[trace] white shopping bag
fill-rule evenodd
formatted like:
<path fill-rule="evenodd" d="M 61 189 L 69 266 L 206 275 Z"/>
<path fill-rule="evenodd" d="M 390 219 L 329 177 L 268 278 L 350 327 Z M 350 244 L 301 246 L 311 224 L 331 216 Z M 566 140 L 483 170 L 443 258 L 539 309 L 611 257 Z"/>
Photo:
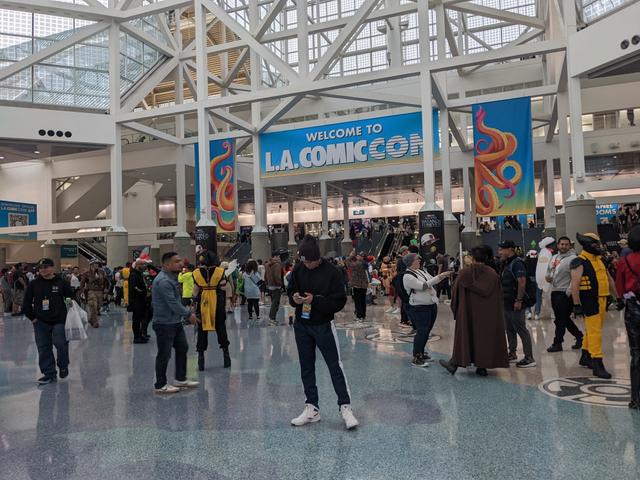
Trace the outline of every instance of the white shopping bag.
<path fill-rule="evenodd" d="M 81 318 L 83 325 L 86 330 L 88 323 L 88 315 L 86 311 L 80 307 L 78 303 L 74 300 L 72 302 L 72 308 L 76 308 Z"/>
<path fill-rule="evenodd" d="M 85 340 L 87 337 L 85 326 L 83 322 L 83 313 L 86 320 L 86 312 L 84 312 L 74 300 L 70 309 L 68 310 L 65 325 L 65 333 L 67 341 Z"/>

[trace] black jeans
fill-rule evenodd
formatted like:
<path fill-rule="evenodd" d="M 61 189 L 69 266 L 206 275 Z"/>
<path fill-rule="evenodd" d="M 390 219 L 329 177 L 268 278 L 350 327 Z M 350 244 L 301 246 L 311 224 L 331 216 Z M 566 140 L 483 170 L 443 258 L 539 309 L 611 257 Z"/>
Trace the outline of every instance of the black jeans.
<path fill-rule="evenodd" d="M 131 305 L 132 317 L 132 330 L 134 335 L 134 339 L 138 339 L 142 338 L 143 334 L 143 325 L 147 320 L 147 316 L 146 301 L 144 302 L 137 301 Z"/>
<path fill-rule="evenodd" d="M 573 310 L 573 300 L 563 292 L 551 292 L 551 303 L 555 318 L 555 335 L 553 343 L 555 345 L 562 345 L 566 329 L 577 339 L 582 338 L 583 335 L 579 328 L 574 322 L 571 317 Z"/>
<path fill-rule="evenodd" d="M 252 318 L 252 311 L 255 311 L 256 317 L 260 317 L 259 304 L 259 299 L 248 298 L 247 301 L 249 318 Z"/>
<path fill-rule="evenodd" d="M 533 360 L 532 345 L 531 337 L 525 321 L 525 310 L 516 311 L 505 308 L 504 313 L 505 327 L 507 335 L 508 349 L 510 354 L 516 354 L 517 346 L 517 337 L 519 336 L 522 342 L 524 354 L 527 359 Z"/>
<path fill-rule="evenodd" d="M 155 364 L 156 376 L 155 389 L 161 388 L 167 384 L 166 372 L 171 355 L 172 348 L 175 348 L 175 378 L 178 382 L 186 380 L 187 358 L 188 344 L 182 323 L 164 324 L 160 324 L 153 322 L 153 328 L 156 333 L 158 351 Z"/>
<path fill-rule="evenodd" d="M 413 349 L 413 355 L 424 354 L 426 345 L 431 331 L 435 323 L 437 315 L 437 305 L 433 304 L 429 305 L 406 305 L 407 312 L 412 324 L 416 330 L 416 334 L 414 338 Z"/>
<path fill-rule="evenodd" d="M 319 400 L 315 372 L 316 347 L 319 349 L 324 358 L 330 373 L 334 389 L 338 397 L 338 406 L 351 403 L 350 394 L 341 359 L 335 326 L 333 321 L 319 325 L 312 325 L 302 324 L 297 318 L 294 324 L 295 339 L 298 351 L 301 370 L 301 376 L 307 403 L 319 408 Z"/>
<path fill-rule="evenodd" d="M 52 378 L 57 378 L 56 365 L 56 361 L 53 351 L 53 347 L 55 344 L 57 355 L 57 364 L 60 369 L 67 369 L 69 364 L 69 356 L 68 343 L 66 339 L 64 323 L 50 324 L 38 320 L 33 326 L 34 330 L 34 336 L 38 351 L 39 368 L 44 376 Z"/>
<path fill-rule="evenodd" d="M 280 306 L 280 304 L 282 291 L 281 287 L 276 289 L 269 289 L 271 300 L 271 304 L 269 316 L 270 320 L 276 321 L 277 314 Z"/>
<path fill-rule="evenodd" d="M 640 405 L 640 302 L 633 300 L 627 300 L 625 311 L 625 326 L 627 331 L 631 357 L 630 366 L 631 388 L 631 399 Z"/>
<path fill-rule="evenodd" d="M 355 314 L 357 318 L 362 319 L 366 319 L 366 294 L 367 290 L 362 288 L 353 288 L 353 296 L 355 307 Z"/>

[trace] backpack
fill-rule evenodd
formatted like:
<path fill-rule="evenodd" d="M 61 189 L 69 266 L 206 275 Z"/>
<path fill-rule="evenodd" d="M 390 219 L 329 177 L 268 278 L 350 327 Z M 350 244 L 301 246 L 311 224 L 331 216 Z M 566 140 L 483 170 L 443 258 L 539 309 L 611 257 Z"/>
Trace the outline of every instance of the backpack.
<path fill-rule="evenodd" d="M 523 298 L 523 307 L 528 308 L 533 307 L 536 303 L 537 289 L 537 285 L 535 281 L 532 277 L 527 274 L 525 278 L 526 278 L 525 290 Z M 516 261 L 525 262 L 521 259 L 517 258 L 510 263 L 508 269 L 515 278 L 512 267 Z M 524 266 L 526 272 L 526 263 Z"/>
<path fill-rule="evenodd" d="M 410 300 L 410 296 L 411 292 L 406 292 L 403 282 L 403 277 L 408 274 L 417 278 L 414 274 L 406 270 L 404 273 L 396 275 L 393 286 L 396 291 L 402 302 L 408 304 Z"/>

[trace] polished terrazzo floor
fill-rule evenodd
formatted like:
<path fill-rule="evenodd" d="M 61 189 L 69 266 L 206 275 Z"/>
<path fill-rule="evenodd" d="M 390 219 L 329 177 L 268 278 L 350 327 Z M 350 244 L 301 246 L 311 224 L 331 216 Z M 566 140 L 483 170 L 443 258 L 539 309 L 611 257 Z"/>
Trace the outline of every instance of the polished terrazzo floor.
<path fill-rule="evenodd" d="M 577 366 L 577 353 L 570 350 L 567 337 L 564 353 L 544 353 L 554 334 L 551 320 L 529 321 L 536 349 L 538 368 L 494 371 L 485 379 L 463 369 L 453 378 L 435 363 L 428 370 L 409 367 L 410 339 L 398 326 L 397 317 L 385 314 L 381 305 L 369 309 L 369 326 L 353 325 L 350 303 L 337 322 L 344 365 L 352 392 L 354 412 L 362 424 L 356 431 L 344 431 L 326 367 L 319 360 L 317 371 L 323 420 L 300 429 L 289 426 L 290 419 L 299 414 L 304 403 L 292 327 L 270 327 L 246 320 L 246 312 L 238 310 L 228 321 L 233 366 L 228 370 L 222 369 L 222 355 L 212 337 L 206 372 L 197 372 L 192 329 L 187 329 L 190 343 L 189 377 L 202 381 L 199 389 L 164 398 L 153 394 L 155 342 L 134 346 L 126 313 L 118 311 L 102 317 L 102 328 L 90 331 L 88 341 L 72 344 L 70 377 L 37 389 L 37 355 L 29 321 L 0 316 L 0 479 L 401 479 L 640 479 L 640 414 L 614 405 L 626 403 L 619 387 L 599 387 L 614 400 L 609 407 L 580 404 L 543 393 L 538 384 L 560 377 L 588 377 L 588 371 Z M 604 336 L 606 364 L 621 384 L 628 376 L 628 354 L 624 326 L 619 313 L 609 312 Z M 451 347 L 452 318 L 447 305 L 442 305 L 429 347 L 436 359 L 446 357 Z"/>

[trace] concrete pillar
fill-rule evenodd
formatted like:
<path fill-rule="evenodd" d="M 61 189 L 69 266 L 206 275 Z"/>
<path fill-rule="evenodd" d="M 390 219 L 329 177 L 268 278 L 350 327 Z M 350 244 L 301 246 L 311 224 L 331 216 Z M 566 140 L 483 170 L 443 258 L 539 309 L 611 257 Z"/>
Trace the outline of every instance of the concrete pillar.
<path fill-rule="evenodd" d="M 320 239 L 322 240 L 330 238 L 329 235 L 328 210 L 328 196 L 327 185 L 325 181 L 320 181 L 321 193 L 321 230 Z"/>
<path fill-rule="evenodd" d="M 7 248 L 5 247 L 0 247 L 0 268 L 4 268 L 6 266 L 7 254 Z"/>
<path fill-rule="evenodd" d="M 353 245 L 350 239 L 349 234 L 350 230 L 349 219 L 349 196 L 347 193 L 343 193 L 343 232 L 344 230 L 343 238 L 341 242 L 341 252 L 343 256 L 348 256 L 353 249 Z"/>
<path fill-rule="evenodd" d="M 451 219 L 444 219 L 445 245 L 445 251 L 450 255 L 454 256 L 459 251 L 460 241 L 460 225 L 458 221 L 455 218 Z"/>
<path fill-rule="evenodd" d="M 571 188 L 570 141 L 567 127 L 568 105 L 568 95 L 566 91 L 564 92 L 558 92 L 557 96 L 558 116 L 558 124 L 559 134 L 558 134 L 560 158 L 560 168 L 563 205 L 572 194 Z"/>
<path fill-rule="evenodd" d="M 128 260 L 128 233 L 125 231 L 109 231 L 106 238 L 107 250 L 107 265 L 112 269 L 118 266 L 124 266 Z"/>
<path fill-rule="evenodd" d="M 561 236 L 566 236 L 566 215 L 564 212 L 564 207 L 563 210 L 560 212 L 556 214 L 556 234 L 558 237 Z"/>
<path fill-rule="evenodd" d="M 463 167 L 462 171 L 463 173 L 463 184 L 464 206 L 465 210 L 464 215 L 464 232 L 475 232 L 476 228 L 475 215 L 473 201 L 473 185 L 471 184 L 470 171 L 470 167 Z"/>
<path fill-rule="evenodd" d="M 555 231 L 556 223 L 555 194 L 554 169 L 553 168 L 553 158 L 546 160 L 544 168 L 543 185 L 544 186 L 545 202 L 544 210 L 545 216 L 545 231 L 551 230 L 551 229 Z"/>
<path fill-rule="evenodd" d="M 465 229 L 461 234 L 462 247 L 464 251 L 469 251 L 472 247 L 477 246 L 482 244 L 482 238 L 479 232 L 475 231 L 467 230 Z M 446 252 L 453 256 L 455 254 L 452 252 Z"/>
<path fill-rule="evenodd" d="M 195 247 L 191 245 L 191 238 L 188 234 L 177 232 L 173 239 L 173 251 L 179 254 L 181 258 L 189 260 L 190 263 L 195 263 Z"/>
<path fill-rule="evenodd" d="M 261 259 L 265 261 L 271 257 L 271 248 L 269 240 L 269 236 L 267 232 L 259 232 L 253 231 L 251 235 L 251 258 L 256 260 Z"/>
<path fill-rule="evenodd" d="M 589 232 L 593 233 L 597 233 L 596 207 L 596 201 L 592 198 L 586 198 L 578 200 L 570 200 L 566 202 L 565 208 L 566 230 L 566 235 L 573 241 L 575 241 L 576 233 L 585 233 Z"/>
<path fill-rule="evenodd" d="M 60 262 L 61 258 L 60 245 L 56 244 L 54 240 L 47 240 L 43 246 L 43 258 L 49 258 L 53 260 L 55 267 L 55 269 L 58 273 L 60 270 Z"/>
<path fill-rule="evenodd" d="M 288 241 L 287 245 L 288 249 L 293 255 L 297 250 L 297 244 L 295 240 L 294 208 L 295 203 L 293 198 L 289 196 L 288 203 Z"/>

